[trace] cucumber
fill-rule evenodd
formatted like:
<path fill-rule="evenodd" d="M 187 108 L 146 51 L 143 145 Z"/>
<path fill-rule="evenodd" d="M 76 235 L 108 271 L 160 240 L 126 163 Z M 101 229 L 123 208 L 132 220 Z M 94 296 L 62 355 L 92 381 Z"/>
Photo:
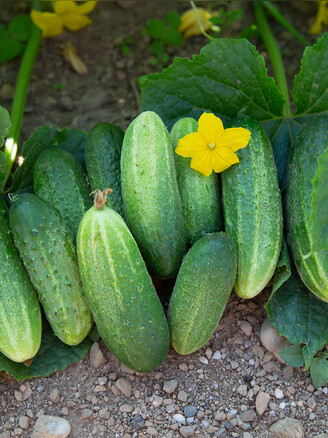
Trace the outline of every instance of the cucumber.
<path fill-rule="evenodd" d="M 40 155 L 37 160 L 34 172 L 34 193 L 56 208 L 67 223 L 73 240 L 76 238 L 79 223 L 85 213 L 92 205 L 92 200 L 90 196 L 90 192 L 85 173 L 81 165 L 72 154 L 62 149 L 56 148 L 44 150 Z"/>
<path fill-rule="evenodd" d="M 173 152 L 166 127 L 160 117 L 155 112 L 147 111 L 140 114 L 129 126 L 124 137 L 121 160 L 121 170 L 122 192 L 127 222 L 138 245 L 149 269 L 156 275 L 163 278 L 174 277 L 178 271 L 182 258 L 187 248 L 187 236 L 183 216 L 181 200 L 177 183 Z"/>
<path fill-rule="evenodd" d="M 38 351 L 41 343 L 41 315 L 40 308 L 36 293 L 21 260 L 17 249 L 15 246 L 10 228 L 7 207 L 4 201 L 0 197 L 0 310 L 0 351 L 7 357 L 16 362 L 23 362 L 34 357 Z"/>
<path fill-rule="evenodd" d="M 105 122 L 95 124 L 88 135 L 85 150 L 86 163 L 88 176 L 92 191 L 99 190 L 103 191 L 108 188 L 112 188 L 112 193 L 108 200 L 108 205 L 124 218 L 124 208 L 121 187 L 121 177 L 120 164 L 121 152 L 124 135 L 122 129 L 115 125 Z"/>
<path fill-rule="evenodd" d="M 226 234 L 221 232 L 208 235 L 201 238 L 193 245 L 184 258 L 178 274 L 169 304 L 168 317 L 171 339 L 171 343 L 176 352 L 185 355 L 198 350 L 205 345 L 213 334 L 221 317 L 235 282 L 237 267 L 237 258 L 234 246 Z"/>
<path fill-rule="evenodd" d="M 317 159 L 324 153 L 328 146 L 328 116 L 319 116 L 313 118 L 302 127 L 295 138 L 291 148 L 287 172 L 286 203 L 286 217 L 287 239 L 296 268 L 302 280 L 308 289 L 323 301 L 328 302 L 328 250 L 320 250 L 311 254 L 312 238 L 312 225 L 311 221 L 312 203 L 313 179 L 318 168 Z"/>
<path fill-rule="evenodd" d="M 161 363 L 166 357 L 169 346 L 169 333 L 165 314 L 135 240 L 121 216 L 102 202 L 99 203 L 99 192 L 95 199 L 95 206 L 88 211 L 83 218 L 80 225 L 77 238 L 78 259 L 84 290 L 84 295 L 90 308 L 99 333 L 106 345 L 121 362 L 130 368 L 140 372 L 149 372 Z"/>
<path fill-rule="evenodd" d="M 236 294 L 243 298 L 252 298 L 262 291 L 274 273 L 282 245 L 282 212 L 281 197 L 277 177 L 277 171 L 270 142 L 265 132 L 256 120 L 240 118 L 230 122 L 227 127 L 242 127 L 251 131 L 251 139 L 246 147 L 237 151 L 240 162 L 222 172 L 222 183 L 223 209 L 225 224 L 225 231 L 236 247 L 238 260 L 238 267 L 235 288 Z"/>
<path fill-rule="evenodd" d="M 190 247 L 200 238 L 206 234 L 222 230 L 223 226 L 223 220 L 221 216 L 221 199 L 218 175 L 214 172 L 208 177 L 195 170 L 190 168 L 191 158 L 186 158 L 174 153 L 177 180 L 182 203 L 183 213 L 186 225 L 188 242 Z M 171 142 L 174 150 L 176 149 L 179 139 L 190 133 L 197 131 L 198 125 L 197 120 L 187 117 L 179 120 L 174 124 L 170 133 Z"/>
<path fill-rule="evenodd" d="M 82 296 L 82 287 L 78 265 L 76 250 L 65 223 L 57 210 L 44 200 L 32 194 L 15 195 L 10 210 L 10 223 L 15 243 L 37 293 L 46 316 L 56 336 L 63 342 L 69 345 L 77 345 L 83 340 L 91 329 L 92 321 L 91 315 L 85 300 Z"/>

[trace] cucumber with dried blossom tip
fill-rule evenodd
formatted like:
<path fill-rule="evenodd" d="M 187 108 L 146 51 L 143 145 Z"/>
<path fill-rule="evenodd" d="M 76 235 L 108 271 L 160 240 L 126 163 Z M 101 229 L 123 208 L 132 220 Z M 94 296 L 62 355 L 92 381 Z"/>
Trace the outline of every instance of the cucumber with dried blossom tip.
<path fill-rule="evenodd" d="M 169 332 L 165 314 L 137 245 L 130 231 L 121 216 L 112 209 L 106 206 L 98 191 L 95 198 L 95 205 L 84 216 L 80 224 L 77 239 L 78 258 L 84 290 L 84 295 L 90 308 L 100 336 L 111 351 L 121 362 L 130 368 L 140 372 L 148 372 L 160 364 L 166 357 L 169 346 Z"/>
<path fill-rule="evenodd" d="M 121 170 L 122 192 L 127 222 L 135 238 L 148 267 L 154 274 L 160 277 L 167 278 L 175 276 L 178 271 L 182 258 L 187 248 L 187 239 L 181 201 L 176 176 L 173 152 L 168 133 L 164 123 L 158 115 L 150 110 L 142 113 L 134 119 L 127 129 L 124 138 L 121 159 Z"/>
<path fill-rule="evenodd" d="M 180 354 L 188 354 L 198 350 L 205 345 L 213 334 L 222 315 L 234 285 L 237 267 L 237 259 L 235 247 L 224 232 L 208 234 L 201 238 L 193 245 L 184 258 L 178 274 L 169 304 L 168 317 L 172 347 Z"/>
<path fill-rule="evenodd" d="M 0 306 L 0 351 L 7 357 L 16 362 L 23 362 L 34 357 L 39 349 L 41 341 L 41 329 L 42 325 L 40 307 L 37 296 L 26 270 L 19 256 L 18 250 L 15 246 L 9 224 L 8 210 L 4 201 L 0 197 Z"/>
<path fill-rule="evenodd" d="M 11 227 L 15 243 L 37 293 L 46 316 L 56 336 L 63 342 L 69 345 L 77 345 L 86 337 L 92 326 L 91 314 L 86 302 L 82 295 L 82 285 L 78 265 L 76 250 L 66 225 L 58 211 L 44 200 L 33 194 L 15 195 L 12 199 L 12 203 L 9 214 Z"/>
<path fill-rule="evenodd" d="M 101 122 L 93 126 L 88 135 L 85 149 L 85 153 L 87 172 L 92 191 L 98 189 L 102 191 L 110 187 L 114 191 L 108 198 L 108 205 L 124 217 L 124 208 L 121 187 L 121 177 L 120 164 L 121 152 L 124 135 L 123 130 L 116 125 L 106 122 Z"/>
<path fill-rule="evenodd" d="M 238 260 L 237 276 L 235 286 L 236 293 L 243 298 L 252 298 L 262 291 L 273 275 L 278 261 L 282 243 L 282 212 L 281 197 L 277 177 L 277 171 L 270 142 L 265 132 L 256 120 L 244 118 L 229 121 L 226 127 L 242 127 L 251 131 L 251 137 L 248 145 L 236 152 L 240 162 L 230 167 L 221 174 L 225 231 L 236 247 Z"/>
<path fill-rule="evenodd" d="M 206 234 L 221 230 L 223 226 L 222 212 L 219 182 L 218 175 L 214 172 L 208 177 L 195 170 L 190 168 L 191 158 L 186 158 L 174 153 L 177 178 L 182 204 L 183 212 L 187 230 L 187 234 L 189 246 L 191 246 L 200 238 Z M 175 150 L 180 139 L 188 134 L 197 131 L 198 124 L 196 120 L 187 116 L 177 121 L 172 128 L 170 134 L 173 150 Z"/>
<path fill-rule="evenodd" d="M 67 223 L 74 241 L 76 238 L 79 223 L 85 213 L 92 205 L 92 200 L 86 175 L 81 165 L 71 153 L 59 148 L 45 149 L 37 159 L 34 172 L 34 191 L 36 195 L 42 198 L 57 209 L 63 218 Z"/>
<path fill-rule="evenodd" d="M 312 239 L 312 202 L 313 180 L 318 168 L 318 157 L 324 153 L 328 146 L 328 116 L 324 115 L 311 118 L 299 131 L 292 144 L 287 171 L 286 200 L 286 219 L 287 237 L 292 256 L 298 272 L 302 280 L 308 289 L 323 301 L 328 302 L 328 250 L 322 250 L 311 253 Z"/>

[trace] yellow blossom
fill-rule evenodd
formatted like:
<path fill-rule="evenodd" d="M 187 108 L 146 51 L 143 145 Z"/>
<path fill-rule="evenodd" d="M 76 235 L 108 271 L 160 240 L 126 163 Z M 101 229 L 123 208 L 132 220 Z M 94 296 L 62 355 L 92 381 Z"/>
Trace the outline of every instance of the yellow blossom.
<path fill-rule="evenodd" d="M 250 131 L 244 128 L 232 128 L 224 129 L 221 119 L 210 113 L 203 113 L 199 119 L 197 132 L 189 134 L 179 140 L 178 145 L 175 151 L 179 155 L 192 158 L 190 167 L 207 176 L 211 174 L 213 169 L 216 172 L 222 172 L 230 166 L 239 162 L 237 155 L 233 152 L 248 145 L 251 135 Z"/>
<path fill-rule="evenodd" d="M 182 34 L 184 38 L 187 38 L 195 35 L 199 35 L 202 33 L 199 25 L 196 13 L 194 9 L 190 9 L 181 15 L 181 23 L 178 29 L 178 31 Z M 210 12 L 203 8 L 197 8 L 197 10 L 200 20 L 205 31 L 209 30 L 211 26 L 209 19 L 213 16 Z"/>
<path fill-rule="evenodd" d="M 328 25 L 328 10 L 327 5 L 328 1 L 318 1 L 318 9 L 314 24 L 311 26 L 310 31 L 311 34 L 319 34 L 322 30 L 322 25 Z"/>
<path fill-rule="evenodd" d="M 92 23 L 91 19 L 87 16 L 95 7 L 98 1 L 88 1 L 78 6 L 75 1 L 65 0 L 57 0 L 54 4 L 54 12 L 42 12 L 32 9 L 31 14 L 31 18 L 35 25 L 43 31 L 43 37 L 52 37 L 62 33 L 64 27 L 72 31 L 76 31 Z"/>

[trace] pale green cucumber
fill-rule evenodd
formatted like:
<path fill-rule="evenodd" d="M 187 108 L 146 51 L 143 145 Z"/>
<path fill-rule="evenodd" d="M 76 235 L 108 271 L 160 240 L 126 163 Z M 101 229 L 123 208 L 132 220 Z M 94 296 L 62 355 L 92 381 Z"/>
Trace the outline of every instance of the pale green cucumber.
<path fill-rule="evenodd" d="M 177 178 L 187 232 L 188 243 L 190 247 L 200 238 L 206 234 L 221 230 L 223 227 L 223 221 L 221 217 L 221 201 L 218 175 L 214 172 L 208 177 L 195 170 L 190 168 L 191 158 L 186 158 L 174 153 Z M 177 121 L 172 128 L 170 135 L 173 151 L 177 147 L 179 139 L 193 132 L 197 131 L 198 125 L 197 120 L 187 117 Z"/>
<path fill-rule="evenodd" d="M 173 152 L 166 127 L 160 117 L 155 112 L 147 111 L 142 113 L 129 125 L 124 138 L 121 159 L 122 192 L 127 222 L 135 238 L 148 267 L 154 274 L 160 277 L 167 278 L 174 276 L 177 272 L 187 247 L 187 240 L 180 195 L 177 183 Z"/>
<path fill-rule="evenodd" d="M 78 257 L 85 297 L 90 308 L 99 333 L 105 343 L 112 353 L 125 365 L 140 372 L 148 372 L 160 364 L 166 357 L 169 346 L 169 333 L 165 314 L 135 240 L 120 215 L 106 206 L 101 206 L 99 210 L 94 206 L 86 213 L 81 222 L 78 233 L 77 240 Z"/>
<path fill-rule="evenodd" d="M 230 122 L 226 127 L 242 127 L 251 131 L 251 136 L 248 146 L 237 151 L 240 162 L 222 172 L 222 182 L 223 208 L 225 224 L 225 230 L 237 249 L 238 264 L 237 277 L 235 285 L 235 291 L 241 298 L 252 298 L 262 291 L 273 275 L 278 261 L 282 242 L 282 211 L 280 191 L 278 186 L 277 173 L 271 144 L 265 132 L 256 120 L 240 118 Z"/>
<path fill-rule="evenodd" d="M 16 362 L 23 362 L 34 357 L 39 349 L 41 341 L 41 315 L 40 308 L 36 293 L 31 282 L 27 272 L 19 256 L 18 250 L 15 246 L 9 224 L 9 220 L 7 208 L 3 200 L 0 197 L 0 311 L 0 351 L 7 357 Z"/>

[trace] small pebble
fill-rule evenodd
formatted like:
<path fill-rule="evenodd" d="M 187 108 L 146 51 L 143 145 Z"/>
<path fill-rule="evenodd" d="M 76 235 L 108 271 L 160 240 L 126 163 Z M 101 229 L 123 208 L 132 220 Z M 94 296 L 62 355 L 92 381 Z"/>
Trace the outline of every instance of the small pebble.
<path fill-rule="evenodd" d="M 165 392 L 169 394 L 173 393 L 177 387 L 178 383 L 177 380 L 168 380 L 170 381 L 165 381 L 163 387 L 164 392 Z"/>

